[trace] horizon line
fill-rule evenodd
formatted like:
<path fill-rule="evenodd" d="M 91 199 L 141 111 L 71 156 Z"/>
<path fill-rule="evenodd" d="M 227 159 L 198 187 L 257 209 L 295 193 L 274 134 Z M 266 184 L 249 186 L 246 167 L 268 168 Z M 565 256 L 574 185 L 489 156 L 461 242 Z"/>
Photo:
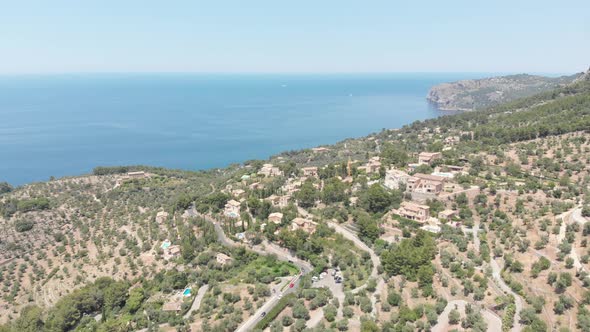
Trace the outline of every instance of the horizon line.
<path fill-rule="evenodd" d="M 574 72 L 550 71 L 449 71 L 357 71 L 345 71 L 323 72 L 319 71 L 315 72 L 295 72 L 287 71 L 283 72 L 251 71 L 237 71 L 233 72 L 215 71 L 80 71 L 48 72 L 0 72 L 0 77 L 17 76 L 66 76 L 70 75 L 74 76 L 79 75 L 380 75 L 403 74 L 487 74 L 516 75 L 520 74 L 539 75 L 572 75 L 585 72 L 583 70 Z"/>

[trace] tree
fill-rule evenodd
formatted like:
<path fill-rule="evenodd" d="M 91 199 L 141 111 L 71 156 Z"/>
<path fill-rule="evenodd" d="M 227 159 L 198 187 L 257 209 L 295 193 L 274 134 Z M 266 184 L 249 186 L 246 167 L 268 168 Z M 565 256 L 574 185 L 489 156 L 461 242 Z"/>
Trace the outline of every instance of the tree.
<path fill-rule="evenodd" d="M 301 301 L 298 301 L 294 304 L 293 309 L 293 316 L 294 318 L 308 320 L 310 317 L 308 309 L 305 306 Z"/>
<path fill-rule="evenodd" d="M 360 210 L 356 210 L 353 215 L 355 222 L 359 228 L 359 233 L 361 238 L 367 242 L 372 243 L 380 236 L 381 230 L 379 226 L 379 222 L 366 212 Z"/>
<path fill-rule="evenodd" d="M 42 320 L 42 316 L 43 312 L 42 309 L 35 305 L 31 305 L 23 308 L 21 311 L 20 317 L 14 322 L 14 328 L 16 331 L 29 332 L 33 332 L 42 331 L 44 327 L 44 324 Z"/>
<path fill-rule="evenodd" d="M 456 309 L 452 309 L 449 314 L 448 319 L 449 319 L 449 323 L 452 325 L 458 324 L 461 318 L 461 316 L 458 310 Z"/>
<path fill-rule="evenodd" d="M 337 178 L 334 177 L 329 179 L 325 183 L 324 188 L 322 194 L 322 201 L 327 204 L 339 202 L 343 201 L 346 197 L 346 184 L 345 184 Z"/>
<path fill-rule="evenodd" d="M 0 195 L 3 194 L 11 192 L 14 189 L 9 183 L 5 182 L 0 182 Z"/>
<path fill-rule="evenodd" d="M 337 314 L 337 310 L 336 306 L 335 306 L 331 304 L 327 305 L 323 308 L 324 316 L 328 322 L 332 322 L 334 321 Z"/>
<path fill-rule="evenodd" d="M 387 142 L 381 148 L 381 153 L 380 157 L 388 164 L 394 164 L 398 166 L 405 166 L 409 159 L 408 155 L 406 151 L 391 143 Z"/>
<path fill-rule="evenodd" d="M 380 329 L 376 322 L 372 320 L 366 319 L 367 320 L 362 320 L 361 325 L 361 332 L 378 332 L 381 330 Z"/>
<path fill-rule="evenodd" d="M 309 179 L 304 182 L 299 191 L 295 193 L 295 197 L 298 201 L 299 206 L 306 208 L 313 207 L 318 197 L 317 189 L 313 185 L 312 179 Z"/>
<path fill-rule="evenodd" d="M 360 206 L 367 211 L 373 213 L 379 213 L 383 212 L 390 207 L 393 202 L 393 198 L 389 192 L 379 184 L 376 183 L 371 186 L 362 194 L 360 198 L 359 205 Z"/>
<path fill-rule="evenodd" d="M 421 230 L 416 233 L 416 236 L 410 239 L 402 239 L 398 245 L 394 246 L 389 250 L 382 251 L 381 259 L 384 270 L 390 275 L 404 275 L 408 280 L 413 281 L 417 280 L 418 272 L 422 266 L 431 266 L 433 260 L 436 252 L 435 242 L 429 234 Z M 426 270 L 420 272 L 423 278 L 426 274 Z M 420 280 L 424 285 L 427 280 Z"/>

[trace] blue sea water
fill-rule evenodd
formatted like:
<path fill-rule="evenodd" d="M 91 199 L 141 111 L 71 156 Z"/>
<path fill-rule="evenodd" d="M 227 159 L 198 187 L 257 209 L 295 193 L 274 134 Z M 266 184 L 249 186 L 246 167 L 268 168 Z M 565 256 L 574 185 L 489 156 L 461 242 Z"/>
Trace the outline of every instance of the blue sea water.
<path fill-rule="evenodd" d="M 448 114 L 431 107 L 424 98 L 432 85 L 447 81 L 486 76 L 482 74 L 421 74 L 333 75 L 125 74 L 117 74 L 0 76 L 0 181 L 7 181 L 15 185 L 56 177 L 89 173 L 95 166 L 139 164 L 196 170 L 223 166 L 250 159 L 264 159 L 278 152 L 332 143 L 348 137 L 362 136 L 386 128 L 396 128 L 414 121 Z"/>

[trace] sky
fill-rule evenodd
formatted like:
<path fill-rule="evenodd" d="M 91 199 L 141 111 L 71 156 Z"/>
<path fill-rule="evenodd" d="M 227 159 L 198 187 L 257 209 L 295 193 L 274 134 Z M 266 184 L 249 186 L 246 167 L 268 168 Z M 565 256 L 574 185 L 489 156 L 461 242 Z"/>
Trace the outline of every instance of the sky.
<path fill-rule="evenodd" d="M 296 73 L 423 72 L 496 72 L 571 73 L 586 70 L 590 65 L 590 0 L 561 1 L 529 0 L 459 1 L 449 0 L 415 1 L 303 0 L 292 1 L 270 0 L 211 1 L 111 0 L 29 0 L 15 1 L 0 0 L 0 74 L 40 73 L 151 72 Z"/>

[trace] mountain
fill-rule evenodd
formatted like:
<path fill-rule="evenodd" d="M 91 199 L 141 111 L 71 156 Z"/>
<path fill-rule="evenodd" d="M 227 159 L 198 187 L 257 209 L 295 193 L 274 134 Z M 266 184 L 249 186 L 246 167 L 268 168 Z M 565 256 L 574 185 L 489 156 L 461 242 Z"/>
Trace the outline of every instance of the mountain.
<path fill-rule="evenodd" d="M 470 111 L 485 108 L 507 102 L 564 86 L 570 84 L 588 74 L 583 73 L 579 73 L 570 76 L 552 77 L 524 74 L 510 75 L 471 80 L 463 80 L 455 82 L 439 84 L 431 88 L 426 98 L 442 110 L 457 110 Z"/>

